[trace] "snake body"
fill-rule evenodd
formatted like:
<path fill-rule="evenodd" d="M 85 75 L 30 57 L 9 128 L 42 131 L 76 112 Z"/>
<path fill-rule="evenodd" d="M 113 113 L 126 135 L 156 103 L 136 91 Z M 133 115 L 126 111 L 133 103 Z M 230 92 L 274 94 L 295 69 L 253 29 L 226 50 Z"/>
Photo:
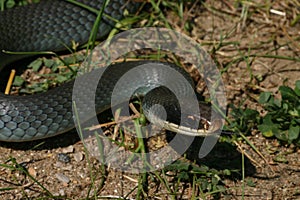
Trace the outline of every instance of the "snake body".
<path fill-rule="evenodd" d="M 36 51 L 57 51 L 66 50 L 64 45 L 71 46 L 72 40 L 82 44 L 87 42 L 97 16 L 98 15 L 80 6 L 65 1 L 57 0 L 44 0 L 38 3 L 6 10 L 0 13 L 0 70 L 3 70 L 4 67 L 19 58 L 18 56 L 5 54 L 2 50 L 11 51 L 29 52 Z M 7 96 L 0 92 L 0 141 L 6 141 L 17 142 L 34 140 L 52 136 L 70 129 L 74 126 L 72 115 L 72 91 L 73 81 L 43 94 L 38 94 L 24 97 L 12 96 Z M 125 11 L 133 12 L 137 7 L 136 3 L 126 0 L 111 0 L 105 9 L 104 14 L 110 16 L 117 20 L 121 19 Z M 115 22 L 104 16 L 101 22 L 98 33 L 98 38 L 107 35 L 114 25 Z M 78 2 L 95 9 L 100 10 L 106 0 L 78 0 Z"/>
<path fill-rule="evenodd" d="M 39 51 L 58 51 L 66 49 L 65 45 L 70 46 L 72 41 L 78 42 L 79 44 L 83 44 L 87 42 L 91 32 L 92 28 L 97 16 L 98 15 L 86 9 L 63 0 L 43 0 L 39 3 L 17 7 L 0 12 L 0 51 L 1 67 L 16 59 L 15 56 L 11 56 L 2 53 L 2 50 L 26 52 Z M 119 20 L 123 17 L 123 13 L 126 11 L 132 12 L 136 10 L 137 4 L 127 0 L 111 0 L 105 9 L 104 14 L 110 16 L 114 19 Z M 98 33 L 98 37 L 105 37 L 114 26 L 115 22 L 104 16 L 101 22 Z M 104 0 L 78 0 L 78 2 L 95 9 L 99 10 L 102 8 Z"/>
<path fill-rule="evenodd" d="M 97 15 L 81 7 L 65 1 L 57 0 L 45 0 L 40 3 L 8 10 L 0 13 L 0 49 L 11 51 L 60 51 L 65 49 L 64 44 L 70 45 L 72 40 L 82 44 L 87 42 L 95 20 Z M 74 84 L 74 80 L 59 87 L 52 89 L 45 93 L 26 96 L 10 96 L 0 93 L 0 141 L 19 142 L 35 140 L 50 137 L 68 131 L 74 127 L 72 108 L 72 91 Z M 141 72 L 148 79 L 147 74 L 157 74 L 162 79 L 169 74 L 164 74 L 156 67 L 150 66 L 168 66 L 178 71 L 186 77 L 192 85 L 192 81 L 185 71 L 175 65 L 168 63 L 162 63 L 155 61 L 139 61 L 137 62 L 127 62 L 112 65 L 102 76 L 97 88 L 95 100 L 97 112 L 101 112 L 109 107 L 111 102 L 111 97 L 114 85 L 122 75 L 129 70 L 141 65 L 148 64 L 150 67 Z M 136 9 L 136 4 L 126 0 L 111 0 L 105 10 L 105 13 L 118 20 L 121 19 L 125 10 L 132 12 Z M 99 28 L 99 37 L 105 36 L 115 24 L 105 16 Z M 95 73 L 90 73 L 82 77 L 86 83 L 81 86 L 83 94 L 79 96 L 83 98 L 94 92 L 88 88 L 89 81 Z M 85 0 L 79 0 L 77 1 L 99 10 L 105 0 L 97 0 L 93 1 Z M 1 65 L 0 70 L 11 61 L 16 60 L 15 56 L 7 55 L 0 52 Z M 148 84 L 148 90 L 157 87 L 149 77 Z M 119 95 L 127 95 L 128 91 L 125 88 Z M 86 105 L 86 109 L 91 111 L 95 108 Z M 179 88 L 184 92 L 186 88 Z M 80 102 L 82 99 L 75 99 Z"/>

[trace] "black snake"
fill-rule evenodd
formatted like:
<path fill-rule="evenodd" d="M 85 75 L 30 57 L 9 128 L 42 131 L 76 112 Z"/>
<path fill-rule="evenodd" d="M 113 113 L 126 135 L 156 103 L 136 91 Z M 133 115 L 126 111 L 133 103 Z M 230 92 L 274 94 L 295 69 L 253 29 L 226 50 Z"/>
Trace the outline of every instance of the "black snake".
<path fill-rule="evenodd" d="M 83 45 L 88 39 L 97 15 L 84 8 L 65 1 L 57 0 L 45 0 L 40 3 L 6 10 L 0 13 L 0 50 L 17 51 L 60 51 L 65 49 L 64 44 L 70 44 L 71 39 Z M 0 93 L 0 141 L 8 141 L 17 142 L 34 140 L 49 137 L 61 133 L 74 128 L 72 109 L 72 90 L 74 82 L 72 81 L 42 94 L 38 94 L 27 96 L 8 96 Z M 123 73 L 135 67 L 146 63 L 153 66 L 166 65 L 178 70 L 184 74 L 185 72 L 175 65 L 153 61 L 140 61 L 138 62 L 127 62 L 113 65 L 108 72 L 105 73 L 97 87 L 96 109 L 100 112 L 108 107 L 111 101 L 110 96 L 112 92 L 114 84 Z M 122 18 L 124 11 L 134 12 L 137 8 L 136 3 L 126 0 L 111 0 L 105 9 L 105 14 L 113 17 L 118 20 Z M 114 24 L 108 17 L 104 17 L 99 28 L 98 37 L 102 37 L 108 34 Z M 79 0 L 77 1 L 96 9 L 101 9 L 104 0 Z M 5 66 L 15 60 L 17 56 L 7 55 L 0 51 L 1 69 Z M 151 67 L 144 72 L 146 73 L 159 73 L 156 67 Z M 82 90 L 89 94 L 88 88 L 83 85 Z M 160 74 L 161 78 L 169 74 Z M 172 129 L 173 125 L 168 128 Z M 87 75 L 85 79 L 89 79 Z M 124 89 L 124 93 L 128 92 Z"/>

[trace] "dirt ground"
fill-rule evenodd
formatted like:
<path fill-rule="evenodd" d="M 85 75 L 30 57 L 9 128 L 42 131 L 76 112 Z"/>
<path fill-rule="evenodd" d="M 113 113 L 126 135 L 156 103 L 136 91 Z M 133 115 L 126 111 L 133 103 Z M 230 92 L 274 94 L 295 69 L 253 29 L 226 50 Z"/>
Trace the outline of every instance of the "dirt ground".
<path fill-rule="evenodd" d="M 237 106 L 252 108 L 261 112 L 261 108 L 256 101 L 260 92 L 269 91 L 276 93 L 279 86 L 283 84 L 294 87 L 295 82 L 300 76 L 300 42 L 300 22 L 291 25 L 292 21 L 300 14 L 300 3 L 296 1 L 282 1 L 278 0 L 269 2 L 262 1 L 246 2 L 225 0 L 219 1 L 208 0 L 203 3 L 199 1 L 186 3 L 183 11 L 184 21 L 167 9 L 162 9 L 168 21 L 175 30 L 185 33 L 203 46 L 212 56 L 220 69 L 226 90 L 227 101 Z M 15 166 L 9 159 L 13 158 L 18 163 L 27 168 L 33 177 L 54 195 L 61 196 L 71 199 L 83 199 L 100 187 L 99 196 L 103 199 L 115 199 L 124 197 L 129 193 L 128 198 L 135 198 L 136 192 L 131 192 L 138 184 L 137 175 L 120 172 L 112 169 L 108 169 L 103 187 L 101 188 L 103 174 L 96 173 L 101 167 L 95 159 L 88 159 L 77 133 L 72 132 L 41 141 L 16 144 L 0 142 L 0 149 L 1 154 L 0 163 L 0 199 L 48 199 L 52 198 L 36 183 L 19 171 L 11 170 L 10 165 Z M 245 182 L 240 178 L 229 178 L 222 180 L 228 190 L 218 197 L 222 199 L 300 199 L 300 164 L 299 157 L 300 149 L 292 145 L 288 146 L 281 146 L 276 139 L 266 139 L 256 130 L 246 136 L 256 147 L 261 155 L 256 152 L 243 140 L 237 140 L 234 146 L 225 149 L 220 141 L 213 150 L 205 159 L 198 159 L 193 149 L 188 150 L 186 159 L 192 162 L 196 158 L 198 164 L 203 163 L 215 169 L 242 169 L 242 154 L 245 154 Z M 163 187 L 157 190 L 153 187 L 149 187 L 148 199 L 171 199 Z M 190 199 L 190 187 L 182 187 L 183 194 L 176 199 Z M 64 153 L 70 156 L 70 162 L 64 163 L 57 158 L 59 153 Z M 192 27 L 191 32 L 184 29 L 188 22 Z M 279 157 L 284 157 L 284 162 L 274 161 Z M 274 55 L 268 58 L 264 55 Z M 207 198 L 212 199 L 208 194 Z M 96 177 L 93 181 L 91 177 Z"/>

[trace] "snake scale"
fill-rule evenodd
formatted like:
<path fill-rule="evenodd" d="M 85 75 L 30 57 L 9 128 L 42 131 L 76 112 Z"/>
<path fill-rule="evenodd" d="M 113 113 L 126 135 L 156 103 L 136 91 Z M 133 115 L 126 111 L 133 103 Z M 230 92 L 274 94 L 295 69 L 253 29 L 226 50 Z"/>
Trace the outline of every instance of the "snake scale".
<path fill-rule="evenodd" d="M 45 0 L 38 3 L 6 10 L 0 13 L 0 58 L 1 70 L 8 64 L 16 60 L 16 56 L 4 54 L 1 50 L 16 51 L 60 51 L 66 48 L 61 44 L 69 44 L 73 40 L 82 44 L 87 42 L 95 20 L 97 15 L 81 7 L 67 1 L 55 0 Z M 53 136 L 67 131 L 74 128 L 72 109 L 72 90 L 74 82 L 72 81 L 59 87 L 52 89 L 45 93 L 26 96 L 10 96 L 0 93 L 0 141 L 15 142 L 19 142 L 35 140 Z M 111 67 L 109 72 L 105 73 L 97 87 L 96 109 L 100 112 L 110 105 L 110 96 L 112 92 L 114 84 L 123 73 L 135 67 L 146 63 L 157 66 L 162 65 L 168 65 L 184 74 L 183 70 L 175 65 L 162 63 L 153 61 L 141 61 L 137 62 L 127 62 L 116 64 Z M 136 3 L 126 0 L 111 0 L 105 9 L 105 13 L 118 20 L 122 18 L 124 11 L 134 12 L 137 8 Z M 105 16 L 99 28 L 98 37 L 105 37 L 115 24 Z M 79 0 L 77 1 L 96 9 L 100 9 L 102 7 L 104 0 Z M 159 73 L 156 67 L 151 67 L 144 73 Z M 81 90 L 86 92 L 83 96 L 90 92 L 84 84 Z M 167 74 L 160 74 L 161 77 L 168 76 Z M 88 79 L 88 75 L 84 77 Z"/>

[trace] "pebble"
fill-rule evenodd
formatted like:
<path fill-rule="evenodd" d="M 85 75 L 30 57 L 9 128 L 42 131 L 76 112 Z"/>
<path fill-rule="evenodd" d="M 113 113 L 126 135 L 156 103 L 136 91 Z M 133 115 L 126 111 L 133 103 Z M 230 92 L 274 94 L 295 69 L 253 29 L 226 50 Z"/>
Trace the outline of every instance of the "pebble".
<path fill-rule="evenodd" d="M 78 162 L 82 161 L 84 156 L 81 152 L 78 152 L 74 154 L 74 159 L 77 163 Z"/>
<path fill-rule="evenodd" d="M 60 153 L 56 155 L 58 156 L 57 157 L 59 161 L 65 163 L 69 163 L 71 160 L 70 156 L 64 153 Z"/>
<path fill-rule="evenodd" d="M 71 145 L 67 147 L 62 149 L 62 152 L 66 154 L 69 153 L 73 153 L 74 151 L 74 147 L 75 146 Z"/>
<path fill-rule="evenodd" d="M 60 196 L 65 196 L 65 191 L 62 189 L 60 189 L 59 192 Z"/>
<path fill-rule="evenodd" d="M 31 176 L 36 177 L 37 176 L 37 172 L 36 171 L 33 167 L 29 167 L 28 170 L 28 172 Z"/>
<path fill-rule="evenodd" d="M 70 182 L 70 178 L 63 174 L 59 173 L 58 173 L 55 175 L 57 179 L 63 183 L 64 183 L 68 184 Z"/>

